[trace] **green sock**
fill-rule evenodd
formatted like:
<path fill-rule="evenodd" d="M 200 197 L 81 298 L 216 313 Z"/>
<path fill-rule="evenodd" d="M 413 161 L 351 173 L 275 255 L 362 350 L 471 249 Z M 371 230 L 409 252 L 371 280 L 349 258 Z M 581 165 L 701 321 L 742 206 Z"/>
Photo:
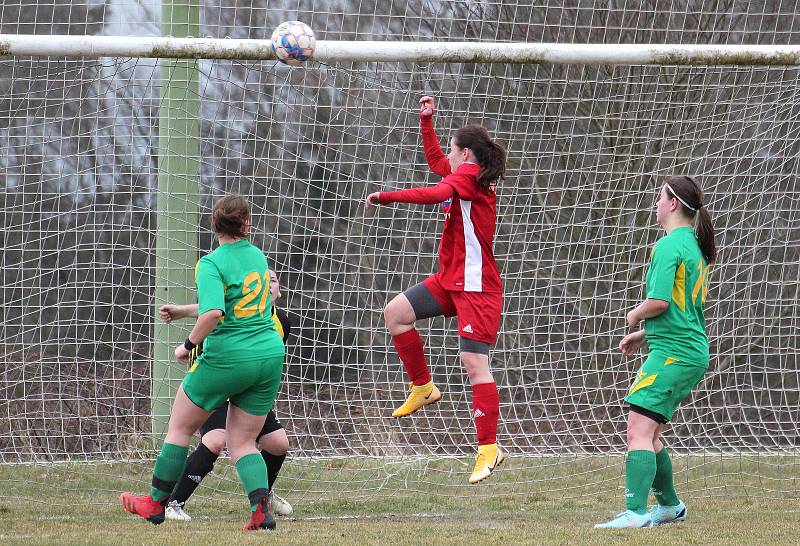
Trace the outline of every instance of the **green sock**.
<path fill-rule="evenodd" d="M 645 450 L 628 451 L 626 465 L 626 508 L 641 515 L 647 513 L 647 502 L 650 489 L 653 483 L 654 477 L 656 473 L 656 460 L 654 452 Z"/>
<path fill-rule="evenodd" d="M 235 465 L 240 478 L 243 484 L 245 491 L 248 495 L 257 490 L 262 489 L 266 490 L 268 488 L 267 471 L 266 465 L 263 458 L 260 453 L 252 453 L 240 458 Z M 251 511 L 256 511 L 258 504 L 251 504 Z"/>
<path fill-rule="evenodd" d="M 652 486 L 658 503 L 662 506 L 677 506 L 680 502 L 678 498 L 674 487 L 672 462 L 666 447 L 665 447 L 655 455 L 656 467 L 656 471 Z"/>
<path fill-rule="evenodd" d="M 181 476 L 184 468 L 188 452 L 188 446 L 180 446 L 168 443 L 164 443 L 154 465 L 153 478 L 151 489 L 151 497 L 156 500 L 162 499 L 165 496 L 170 495 L 175 484 Z"/>

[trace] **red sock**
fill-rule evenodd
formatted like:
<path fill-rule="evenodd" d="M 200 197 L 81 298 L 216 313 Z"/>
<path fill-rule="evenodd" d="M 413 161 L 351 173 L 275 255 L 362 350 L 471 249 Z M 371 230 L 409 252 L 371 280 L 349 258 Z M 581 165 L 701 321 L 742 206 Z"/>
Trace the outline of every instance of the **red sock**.
<path fill-rule="evenodd" d="M 392 338 L 397 353 L 401 360 L 409 378 L 414 385 L 423 385 L 431 381 L 431 377 L 428 368 L 424 353 L 422 341 L 416 329 L 412 328 L 411 330 L 397 335 Z"/>
<path fill-rule="evenodd" d="M 473 397 L 474 420 L 477 432 L 478 445 L 483 445 L 496 443 L 496 436 L 499 412 L 499 398 L 497 388 L 495 382 L 472 385 Z"/>

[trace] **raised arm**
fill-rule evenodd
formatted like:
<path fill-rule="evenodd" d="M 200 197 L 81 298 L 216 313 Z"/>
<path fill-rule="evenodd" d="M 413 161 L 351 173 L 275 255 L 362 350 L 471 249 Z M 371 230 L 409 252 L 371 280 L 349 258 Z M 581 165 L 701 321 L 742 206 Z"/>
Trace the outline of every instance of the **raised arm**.
<path fill-rule="evenodd" d="M 444 177 L 452 173 L 449 162 L 441 147 L 433 125 L 433 117 L 435 113 L 435 108 L 434 99 L 429 96 L 423 96 L 420 100 L 420 124 L 425 156 L 429 166 L 434 173 Z"/>

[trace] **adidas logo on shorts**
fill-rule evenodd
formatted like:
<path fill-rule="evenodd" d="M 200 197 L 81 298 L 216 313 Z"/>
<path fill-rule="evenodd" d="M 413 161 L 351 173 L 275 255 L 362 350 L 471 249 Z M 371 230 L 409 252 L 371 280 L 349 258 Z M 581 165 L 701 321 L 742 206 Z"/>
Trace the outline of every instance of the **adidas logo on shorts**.
<path fill-rule="evenodd" d="M 474 413 L 474 418 L 477 418 L 485 416 L 485 414 L 480 408 L 476 408 L 475 412 Z"/>

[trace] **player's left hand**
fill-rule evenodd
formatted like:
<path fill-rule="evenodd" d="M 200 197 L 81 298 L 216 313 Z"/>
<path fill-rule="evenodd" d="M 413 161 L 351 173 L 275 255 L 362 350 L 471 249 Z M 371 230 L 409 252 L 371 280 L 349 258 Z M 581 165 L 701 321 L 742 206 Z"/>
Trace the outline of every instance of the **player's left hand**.
<path fill-rule="evenodd" d="M 625 336 L 620 342 L 619 347 L 622 353 L 626 356 L 632 356 L 642 348 L 645 343 L 645 339 L 641 332 L 635 332 Z"/>
<path fill-rule="evenodd" d="M 188 364 L 190 359 L 190 352 L 185 348 L 183 343 L 175 348 L 174 354 L 177 362 L 184 364 Z"/>
<path fill-rule="evenodd" d="M 380 205 L 380 192 L 373 192 L 366 197 L 365 204 L 365 208 L 369 208 L 373 205 Z"/>

